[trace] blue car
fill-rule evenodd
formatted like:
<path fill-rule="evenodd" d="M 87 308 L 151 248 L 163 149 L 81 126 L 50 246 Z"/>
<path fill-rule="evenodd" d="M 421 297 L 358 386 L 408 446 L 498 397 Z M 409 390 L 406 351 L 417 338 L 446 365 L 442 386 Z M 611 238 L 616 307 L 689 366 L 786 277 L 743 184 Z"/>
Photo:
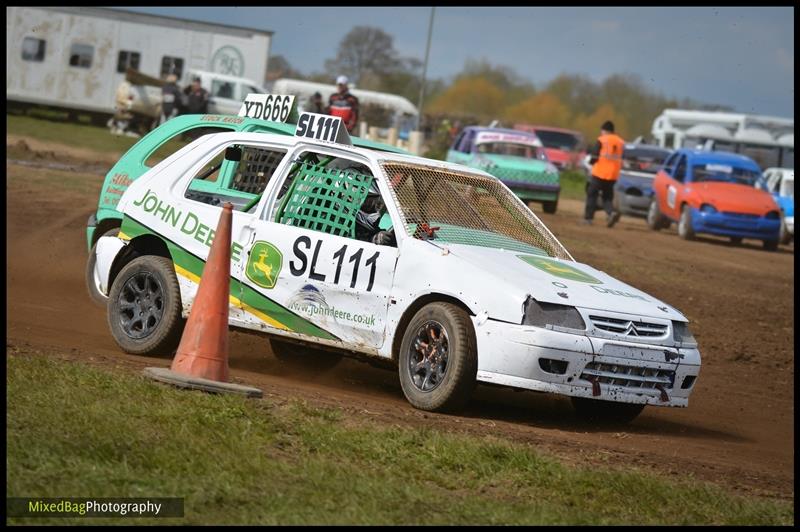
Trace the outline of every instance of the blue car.
<path fill-rule="evenodd" d="M 773 167 L 765 170 L 759 188 L 764 189 L 771 194 L 780 208 L 782 222 L 781 227 L 780 240 L 781 244 L 788 244 L 794 240 L 794 170 L 789 168 L 779 168 Z"/>
<path fill-rule="evenodd" d="M 614 196 L 614 209 L 623 214 L 646 218 L 653 195 L 652 183 L 657 172 L 663 163 L 670 154 L 671 150 L 652 145 L 640 144 L 626 144 L 624 148 L 622 166 L 620 175 L 615 185 Z"/>
<path fill-rule="evenodd" d="M 678 223 L 678 235 L 685 240 L 693 240 L 696 234 L 704 233 L 727 237 L 736 245 L 744 238 L 761 239 L 766 250 L 773 251 L 778 247 L 781 222 L 779 207 L 771 195 L 756 187 L 761 181 L 761 170 L 753 160 L 745 156 L 733 153 L 685 149 L 679 149 L 669 156 L 653 181 L 654 196 L 647 217 L 648 225 L 655 230 L 666 228 L 673 222 Z"/>

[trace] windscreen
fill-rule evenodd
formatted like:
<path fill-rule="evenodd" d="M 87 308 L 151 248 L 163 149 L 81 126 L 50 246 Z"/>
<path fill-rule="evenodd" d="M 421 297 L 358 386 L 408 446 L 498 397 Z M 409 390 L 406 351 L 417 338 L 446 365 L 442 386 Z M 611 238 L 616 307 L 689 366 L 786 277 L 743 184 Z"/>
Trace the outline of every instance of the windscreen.
<path fill-rule="evenodd" d="M 740 184 L 754 187 L 760 177 L 760 173 L 754 170 L 730 165 L 714 163 L 706 163 L 692 165 L 692 174 L 694 182 L 724 182 Z"/>
<path fill-rule="evenodd" d="M 510 142 L 484 142 L 477 145 L 477 153 L 483 153 L 512 156 L 530 159 L 547 160 L 544 150 L 538 147 L 527 144 L 522 144 Z"/>
<path fill-rule="evenodd" d="M 622 168 L 625 170 L 651 174 L 655 175 L 670 152 L 668 151 L 640 149 L 625 149 L 623 155 Z"/>
<path fill-rule="evenodd" d="M 545 147 L 553 149 L 557 149 L 565 151 L 572 151 L 576 150 L 580 139 L 571 133 L 542 130 L 536 130 L 536 135 Z"/>
<path fill-rule="evenodd" d="M 497 179 L 467 172 L 455 171 L 430 166 L 383 162 L 382 168 L 390 185 L 393 197 L 398 205 L 408 236 L 434 242 L 463 244 L 525 252 L 569 260 L 573 260 L 570 254 L 535 215 L 523 205 L 519 199 Z"/>

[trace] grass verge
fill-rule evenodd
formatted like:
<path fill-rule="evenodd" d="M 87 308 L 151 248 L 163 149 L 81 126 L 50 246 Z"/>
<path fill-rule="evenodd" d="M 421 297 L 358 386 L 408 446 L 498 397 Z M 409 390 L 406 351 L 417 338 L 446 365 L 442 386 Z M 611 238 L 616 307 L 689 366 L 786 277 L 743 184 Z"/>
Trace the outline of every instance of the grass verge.
<path fill-rule="evenodd" d="M 673 483 L 642 472 L 568 467 L 525 446 L 491 436 L 477 437 L 431 430 L 346 423 L 340 410 L 312 408 L 298 400 L 277 408 L 268 401 L 181 391 L 138 377 L 37 356 L 19 355 L 12 346 L 7 357 L 7 469 L 7 496 L 54 497 L 185 497 L 184 519 L 92 519 L 89 523 L 276 524 L 793 524 L 793 502 L 744 499 L 703 483 Z M 9 523 L 78 523 L 80 519 L 12 518 Z"/>

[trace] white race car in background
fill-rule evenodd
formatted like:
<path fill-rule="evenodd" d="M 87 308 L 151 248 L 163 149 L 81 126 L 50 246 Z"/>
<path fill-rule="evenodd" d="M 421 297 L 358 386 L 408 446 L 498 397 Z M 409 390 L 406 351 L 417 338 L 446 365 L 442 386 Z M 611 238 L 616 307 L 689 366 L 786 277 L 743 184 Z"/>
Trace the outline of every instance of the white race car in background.
<path fill-rule="evenodd" d="M 499 180 L 484 172 L 456 164 L 351 146 L 338 118 L 306 113 L 301 116 L 295 137 L 261 133 L 222 133 L 201 137 L 154 167 L 130 185 L 117 206 L 124 216 L 119 237 L 101 237 L 96 247 L 96 289 L 109 296 L 108 319 L 113 336 L 123 350 L 141 355 L 174 351 L 193 300 L 224 201 L 234 203 L 230 279 L 230 325 L 267 334 L 277 355 L 287 356 L 321 350 L 372 357 L 397 364 L 403 392 L 412 405 L 423 410 L 452 411 L 465 405 L 477 381 L 570 396 L 579 414 L 616 421 L 630 421 L 647 405 L 685 407 L 700 370 L 700 354 L 683 315 L 674 308 L 573 258 L 538 218 Z"/>

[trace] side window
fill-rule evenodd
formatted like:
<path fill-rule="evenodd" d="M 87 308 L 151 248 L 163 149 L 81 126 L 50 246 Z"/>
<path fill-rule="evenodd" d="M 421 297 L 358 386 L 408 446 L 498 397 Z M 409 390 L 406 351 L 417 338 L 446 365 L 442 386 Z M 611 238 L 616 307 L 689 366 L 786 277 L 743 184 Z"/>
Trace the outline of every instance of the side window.
<path fill-rule="evenodd" d="M 458 151 L 465 153 L 471 153 L 471 147 L 472 141 L 474 136 L 472 131 L 466 131 L 464 135 L 461 140 L 460 146 L 458 147 Z"/>
<path fill-rule="evenodd" d="M 147 167 L 150 168 L 162 161 L 190 142 L 204 135 L 223 132 L 230 132 L 233 128 L 217 127 L 195 127 L 175 134 L 167 140 L 160 144 L 160 146 L 149 155 L 143 164 Z"/>
<path fill-rule="evenodd" d="M 163 80 L 168 74 L 174 74 L 180 80 L 182 77 L 184 61 L 182 58 L 167 56 L 163 56 L 161 64 L 160 76 Z"/>
<path fill-rule="evenodd" d="M 234 97 L 233 90 L 233 83 L 225 81 L 219 80 L 212 80 L 211 95 L 213 96 L 223 98 L 229 98 L 229 99 Z"/>
<path fill-rule="evenodd" d="M 667 158 L 663 164 L 662 168 L 665 172 L 671 176 L 673 173 L 675 163 L 678 157 L 678 154 L 672 154 Z"/>
<path fill-rule="evenodd" d="M 90 68 L 92 63 L 94 47 L 90 45 L 78 43 L 71 45 L 69 64 L 71 66 L 83 68 Z"/>
<path fill-rule="evenodd" d="M 456 138 L 451 147 L 451 149 L 459 151 L 460 146 L 463 139 L 466 134 L 466 131 L 463 131 L 457 135 Z"/>
<path fill-rule="evenodd" d="M 118 55 L 117 72 L 120 73 L 125 73 L 126 69 L 129 67 L 135 70 L 139 69 L 140 60 L 141 56 L 139 52 L 120 50 Z"/>
<path fill-rule="evenodd" d="M 673 174 L 674 179 L 680 182 L 684 182 L 686 175 L 686 156 L 682 155 L 679 160 Z"/>
<path fill-rule="evenodd" d="M 245 145 L 230 145 L 220 151 L 197 172 L 188 186 L 184 196 L 188 199 L 220 207 L 225 202 L 231 202 L 237 211 L 249 210 L 255 206 L 260 195 L 265 189 L 277 166 L 285 155 L 285 151 Z"/>
<path fill-rule="evenodd" d="M 345 158 L 333 157 L 307 152 L 296 161 L 287 178 L 289 185 L 276 210 L 274 220 L 279 223 L 379 244 L 396 246 L 393 232 L 389 230 L 380 231 L 380 220 L 386 212 L 386 207 L 369 166 Z"/>
<path fill-rule="evenodd" d="M 40 62 L 44 61 L 46 45 L 46 41 L 44 40 L 32 37 L 25 37 L 22 44 L 22 59 L 26 61 Z"/>

